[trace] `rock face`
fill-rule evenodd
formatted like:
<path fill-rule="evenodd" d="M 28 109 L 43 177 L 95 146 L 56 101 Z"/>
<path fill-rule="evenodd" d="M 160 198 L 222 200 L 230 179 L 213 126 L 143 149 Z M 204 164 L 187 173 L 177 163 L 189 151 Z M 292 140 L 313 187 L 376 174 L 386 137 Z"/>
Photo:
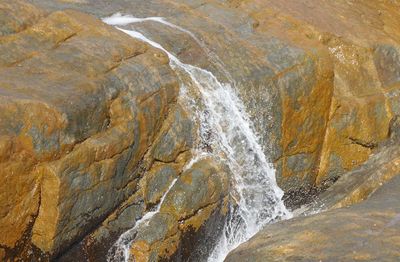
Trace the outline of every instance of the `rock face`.
<path fill-rule="evenodd" d="M 127 13 L 139 17 L 160 16 L 190 31 L 192 35 L 179 28 L 148 22 L 132 25 L 175 54 L 184 62 L 212 71 L 221 82 L 232 84 L 244 103 L 267 155 L 276 166 L 278 181 L 289 197 L 339 181 L 315 201 L 329 208 L 358 203 L 395 174 L 398 149 L 388 146 L 381 150 L 378 146 L 398 129 L 396 119 L 400 113 L 400 21 L 398 1 L 240 0 L 150 0 L 113 1 L 101 0 L 55 0 L 0 1 L 0 260 L 57 259 L 61 261 L 104 261 L 109 249 L 122 233 L 131 228 L 147 213 L 164 201 L 147 226 L 137 227 L 130 253 L 143 260 L 181 260 L 205 257 L 213 243 L 201 242 L 217 234 L 225 216 L 229 190 L 229 170 L 215 159 L 209 158 L 197 161 L 188 168 L 192 153 L 201 138 L 197 136 L 198 126 L 179 100 L 179 79 L 169 65 L 166 54 L 103 23 L 98 19 L 117 12 Z M 347 212 L 343 210 L 330 211 L 344 219 L 371 209 L 366 217 L 375 219 L 373 212 L 383 212 L 377 203 L 395 210 L 394 202 L 383 202 L 381 194 Z M 391 238 L 393 214 L 385 211 L 376 224 L 389 223 L 378 231 Z M 326 220 L 333 228 L 343 222 L 329 217 L 325 213 L 315 219 Z M 294 232 L 305 229 L 300 218 L 293 223 Z M 276 234 L 280 233 L 278 226 L 271 226 Z M 363 220 L 360 230 L 370 222 Z M 299 234 L 297 239 L 309 239 Z M 363 165 L 373 153 L 377 154 Z M 371 258 L 381 253 L 370 253 Z"/>
<path fill-rule="evenodd" d="M 8 4 L 2 2 L 6 9 L 11 9 L 13 16 L 6 18 L 0 45 L 0 71 L 1 91 L 0 104 L 1 214 L 0 218 L 1 232 L 0 243 L 4 254 L 9 260 L 21 252 L 25 252 L 24 247 L 30 245 L 51 256 L 55 256 L 86 235 L 126 199 L 136 191 L 137 184 L 145 166 L 142 159 L 161 127 L 178 94 L 178 82 L 164 54 L 105 25 L 96 18 L 74 11 L 61 11 L 47 14 L 28 4 L 19 2 Z"/>
<path fill-rule="evenodd" d="M 339 208 L 346 207 L 354 204 L 359 203 L 368 198 L 370 194 L 379 188 L 400 173 L 400 151 L 397 143 L 396 145 L 385 149 L 371 157 L 367 162 L 358 168 L 342 176 L 336 183 L 321 194 L 320 194 L 310 206 L 308 212 L 315 212 L 316 210 Z"/>
<path fill-rule="evenodd" d="M 379 152 L 374 155 L 365 163 L 356 169 L 343 175 L 336 183 L 319 196 L 304 210 L 298 210 L 304 214 L 296 218 L 267 226 L 247 242 L 241 245 L 229 254 L 225 261 L 265 261 L 265 257 L 270 261 L 396 261 L 400 256 L 399 250 L 400 242 L 398 235 L 400 228 L 400 204 L 398 200 L 400 184 L 400 172 L 399 125 L 396 121 L 393 125 L 395 129 L 391 134 L 391 139 L 379 148 Z"/>
<path fill-rule="evenodd" d="M 307 217 L 301 217 L 268 226 L 248 242 L 242 245 L 229 254 L 225 261 L 265 261 L 266 257 L 270 261 L 396 261 L 400 256 L 400 241 L 398 235 L 400 228 L 400 206 L 398 201 L 400 189 L 400 171 L 397 166 L 396 176 L 375 192 L 368 200 L 350 207 L 337 209 Z M 395 165 L 399 165 L 398 159 Z"/>
<path fill-rule="evenodd" d="M 155 40 L 179 56 L 182 61 L 202 66 L 212 71 L 223 80 L 234 82 L 237 90 L 245 104 L 267 154 L 276 165 L 278 182 L 286 192 L 296 192 L 322 185 L 327 181 L 334 181 L 343 174 L 355 168 L 367 160 L 377 145 L 388 138 L 391 120 L 399 113 L 399 64 L 400 36 L 398 30 L 400 19 L 396 10 L 400 7 L 396 1 L 377 1 L 370 0 L 361 2 L 304 0 L 300 1 L 219 1 L 207 0 L 193 1 L 185 0 L 177 1 L 155 0 L 144 3 L 138 0 L 110 4 L 103 0 L 94 0 L 83 3 L 58 2 L 43 0 L 32 1 L 50 10 L 76 8 L 103 17 L 121 10 L 139 17 L 162 16 L 192 32 L 201 40 L 203 47 L 186 33 L 167 26 L 151 22 L 133 26 L 148 33 Z"/>
<path fill-rule="evenodd" d="M 188 253 L 179 239 L 202 232 L 202 225 L 212 218 L 213 224 L 222 225 L 228 193 L 228 174 L 211 159 L 203 160 L 183 173 L 183 167 L 191 158 L 190 150 L 196 141 L 194 124 L 183 108 L 176 101 L 179 89 L 177 77 L 168 64 L 168 59 L 162 52 L 132 38 L 89 15 L 70 10 L 47 13 L 27 3 L 19 1 L 11 4 L 2 2 L 1 10 L 9 10 L 1 18 L 6 20 L 1 32 L 0 106 L 1 214 L 0 259 L 7 260 L 59 259 L 69 261 L 74 254 L 84 261 L 103 261 L 109 248 L 123 232 L 133 227 L 136 221 L 158 204 L 174 179 L 178 180 L 167 196 L 160 213 L 152 219 L 150 225 L 165 225 L 166 229 L 154 227 L 140 229 L 132 253 L 139 256 L 164 257 Z"/>
<path fill-rule="evenodd" d="M 189 169 L 182 173 L 167 195 L 161 207 L 160 212 L 155 215 L 149 222 L 144 225 L 139 226 L 134 242 L 131 248 L 131 257 L 132 261 L 155 261 L 159 258 L 167 260 L 178 251 L 177 260 L 185 259 L 190 261 L 206 259 L 209 252 L 207 248 L 212 248 L 215 237 L 215 232 L 209 232 L 203 235 L 201 241 L 190 242 L 186 241 L 180 241 L 188 231 L 193 231 L 197 232 L 211 216 L 217 217 L 212 220 L 213 227 L 217 228 L 222 225 L 223 219 L 217 219 L 225 216 L 228 193 L 228 174 L 211 160 L 205 159 L 196 163 Z M 197 247 L 203 247 L 201 251 L 196 252 Z"/>
<path fill-rule="evenodd" d="M 399 114 L 397 105 L 399 85 L 397 75 L 399 70 L 397 57 L 399 53 L 400 33 L 395 28 L 399 27 L 400 17 L 395 12 L 399 7 L 398 3 L 385 1 L 366 1 L 360 2 L 336 1 L 245 1 L 237 5 L 256 20 L 256 30 L 264 34 L 272 34 L 306 50 L 326 50 L 331 54 L 327 57 L 333 64 L 333 92 L 330 100 L 326 100 L 330 105 L 327 122 L 320 132 L 316 132 L 315 122 L 295 115 L 296 120 L 291 120 L 283 130 L 291 135 L 283 139 L 282 179 L 289 180 L 301 174 L 300 169 L 307 167 L 304 171 L 315 174 L 314 183 L 320 184 L 325 180 L 334 180 L 344 173 L 358 166 L 367 160 L 378 143 L 388 138 L 391 118 Z M 315 115 L 313 111 L 294 110 L 302 116 Z M 320 137 L 324 137 L 321 149 L 316 150 L 314 144 L 321 145 Z M 326 87 L 317 92 L 319 96 L 326 92 Z M 317 161 L 309 162 L 311 156 L 318 157 Z M 291 141 L 294 137 L 301 142 Z M 315 133 L 307 137 L 311 130 Z M 317 101 L 324 99 L 318 96 Z M 315 102 L 309 104 L 313 107 Z M 296 119 L 300 120 L 298 125 Z"/>

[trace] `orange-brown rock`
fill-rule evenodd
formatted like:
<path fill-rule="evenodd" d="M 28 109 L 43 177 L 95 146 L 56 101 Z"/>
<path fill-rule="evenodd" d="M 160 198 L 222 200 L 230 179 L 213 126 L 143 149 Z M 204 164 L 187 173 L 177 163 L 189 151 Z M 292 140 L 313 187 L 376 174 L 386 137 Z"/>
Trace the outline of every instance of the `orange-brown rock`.
<path fill-rule="evenodd" d="M 98 261 L 104 260 L 109 250 L 113 250 L 113 245 L 117 240 L 121 234 L 133 228 L 138 220 L 146 213 L 154 209 L 159 203 L 175 179 L 182 174 L 184 167 L 191 158 L 191 150 L 194 145 L 195 135 L 194 124 L 187 113 L 181 105 L 178 104 L 170 108 L 170 112 L 161 127 L 153 142 L 147 151 L 142 161 L 142 170 L 141 175 L 137 180 L 135 193 L 126 200 L 95 229 L 84 237 L 79 243 L 75 245 L 58 259 L 61 261 L 68 261 L 73 257 L 80 257 L 80 261 Z M 160 235 L 157 239 L 157 244 L 144 242 L 140 238 L 132 243 L 132 257 L 138 260 L 148 258 L 151 252 L 158 250 L 161 252 L 159 257 L 169 257 L 175 254 L 176 249 L 181 245 L 181 235 L 175 232 L 172 236 L 168 235 Z M 163 215 L 157 215 L 151 225 L 152 226 L 144 232 L 151 232 L 154 228 L 162 228 L 166 226 L 177 227 L 179 223 L 177 219 L 170 219 L 170 214 L 166 213 Z M 202 222 L 206 222 L 210 215 L 204 216 Z M 217 207 L 213 207 L 212 212 L 216 213 Z M 195 237 L 196 232 L 192 233 Z M 168 252 L 164 253 L 165 248 Z M 200 210 L 200 213 L 205 213 Z M 142 249 L 145 247 L 149 249 Z"/>
<path fill-rule="evenodd" d="M 397 123 L 396 128 L 397 128 L 396 133 L 392 133 L 392 137 L 383 148 L 380 148 L 378 152 L 371 156 L 370 159 L 359 167 L 341 176 L 337 182 L 315 198 L 313 202 L 309 205 L 304 207 L 307 211 L 304 213 L 313 213 L 316 211 L 328 210 L 330 209 L 347 207 L 361 202 L 367 199 L 374 192 L 394 177 L 400 174 L 400 151 L 398 144 L 400 141 L 398 137 L 399 131 Z"/>
<path fill-rule="evenodd" d="M 20 0 L 16 0 L 14 1 L 4 1 L 0 2 L 0 15 L 1 19 L 0 32 L 0 36 L 10 35 L 24 30 L 29 27 L 42 17 L 45 13 L 39 8 L 24 1 Z"/>
<path fill-rule="evenodd" d="M 397 147 L 392 147 L 384 150 L 372 158 L 356 170 L 341 177 L 338 182 L 322 195 L 320 201 L 314 205 L 318 209 L 335 208 L 329 211 L 307 216 L 303 216 L 269 225 L 247 242 L 241 245 L 229 254 L 225 261 L 272 261 L 396 261 L 400 255 L 400 240 L 398 236 L 400 221 L 399 211 L 400 207 L 398 199 L 400 183 L 400 153 Z"/>
<path fill-rule="evenodd" d="M 228 173 L 218 163 L 211 159 L 204 159 L 195 163 L 188 169 L 181 174 L 166 196 L 164 201 L 161 206 L 160 212 L 156 214 L 147 221 L 139 225 L 136 229 L 136 234 L 130 250 L 130 261 L 148 261 L 194 259 L 197 257 L 206 257 L 213 245 L 216 239 L 215 230 L 210 230 L 210 228 L 216 229 L 223 224 L 225 214 L 225 209 L 227 194 L 229 192 L 228 177 Z M 195 238 L 196 234 L 201 234 L 201 238 Z M 191 238 L 191 242 L 186 240 Z"/>
<path fill-rule="evenodd" d="M 48 0 L 32 0 L 45 7 L 51 9 L 70 7 L 91 11 L 100 17 L 122 10 L 126 13 L 163 16 L 194 33 L 202 41 L 202 46 L 184 32 L 155 23 L 144 23 L 134 26 L 147 32 L 155 40 L 179 56 L 181 60 L 210 69 L 223 81 L 233 83 L 246 106 L 267 153 L 276 165 L 278 182 L 285 192 L 322 184 L 326 180 L 336 180 L 339 176 L 366 161 L 377 144 L 387 139 L 390 121 L 394 116 L 399 114 L 399 49 L 400 44 L 398 2 L 381 0 L 354 1 L 302 0 L 279 1 L 271 0 L 217 1 L 213 0 L 195 1 L 181 1 L 157 0 L 144 4 L 138 0 L 109 4 L 104 0 L 98 0 L 84 4 L 56 4 Z"/>
<path fill-rule="evenodd" d="M 0 39 L 0 155 L 1 162 L 0 207 L 0 244 L 7 259 L 13 260 L 24 245 L 32 245 L 53 257 L 90 232 L 94 225 L 103 219 L 136 190 L 137 179 L 141 175 L 140 162 L 154 139 L 178 93 L 177 78 L 168 65 L 168 60 L 164 54 L 104 24 L 100 20 L 85 14 L 69 10 L 46 14 L 30 5 L 19 1 L 12 4 L 2 2 L 2 10 L 13 10 L 1 15 L 5 22 Z"/>
<path fill-rule="evenodd" d="M 400 150 L 398 146 L 400 139 L 400 123 L 397 119 L 392 125 L 390 141 L 379 147 L 378 152 L 356 169 L 341 176 L 336 183 L 321 194 L 309 205 L 295 211 L 296 218 L 270 225 L 258 233 L 254 237 L 231 252 L 225 261 L 263 261 L 267 258 L 272 261 L 318 261 L 322 260 L 331 261 L 373 261 L 377 260 L 394 261 L 399 257 L 400 240 L 398 236 L 400 221 L 399 211 L 400 205 L 398 199 L 400 180 Z"/>
<path fill-rule="evenodd" d="M 178 178 L 182 187 L 173 190 L 155 223 L 168 229 L 150 241 L 139 240 L 132 245 L 132 254 L 145 260 L 152 256 L 174 258 L 190 257 L 182 242 L 195 243 L 186 237 L 198 237 L 208 230 L 219 231 L 211 225 L 213 221 L 221 221 L 224 195 L 210 193 L 226 184 L 223 179 L 205 174 L 198 188 L 206 192 L 204 198 L 195 196 L 191 186 L 194 180 L 182 169 L 192 156 L 190 150 L 197 138 L 190 115 L 175 102 L 178 92 L 178 79 L 170 67 L 165 54 L 102 23 L 99 19 L 68 8 L 89 12 L 100 18 L 121 11 L 138 17 L 160 16 L 192 32 L 198 39 L 183 31 L 153 22 L 140 23 L 134 26 L 178 56 L 183 62 L 200 66 L 213 72 L 221 82 L 232 84 L 242 100 L 258 134 L 267 156 L 276 164 L 278 184 L 287 192 L 294 192 L 337 179 L 348 171 L 362 165 L 390 135 L 394 118 L 400 114 L 400 22 L 398 1 L 259 0 L 205 1 L 138 0 L 110 2 L 106 0 L 78 1 L 29 0 L 47 10 L 19 1 L 0 1 L 0 232 L 0 258 L 14 259 L 33 250 L 68 261 L 71 257 L 95 261 L 104 258 L 108 249 L 121 233 L 134 226 L 137 220 L 157 205 L 173 179 Z M 359 191 L 357 186 L 342 203 L 349 203 L 362 198 L 372 190 L 369 183 L 376 185 L 385 180 L 367 179 Z M 174 205 L 173 192 L 176 198 L 188 194 L 196 198 L 179 206 Z M 220 172 L 221 168 L 207 162 L 204 167 L 211 167 Z M 349 178 L 343 184 L 354 185 Z M 357 177 L 354 172 L 344 178 Z"/>
<path fill-rule="evenodd" d="M 398 62 L 400 42 L 400 33 L 397 29 L 400 25 L 400 17 L 397 11 L 400 7 L 397 2 L 389 1 L 315 1 L 311 0 L 297 1 L 264 1 L 250 0 L 237 2 L 236 7 L 251 15 L 256 21 L 256 30 L 264 34 L 271 34 L 281 39 L 285 39 L 294 45 L 309 50 L 319 50 L 324 49 L 330 53 L 330 59 L 333 63 L 334 85 L 332 100 L 327 100 L 322 104 L 330 104 L 328 123 L 316 137 L 301 139 L 304 143 L 313 144 L 314 140 L 320 145 L 320 136 L 324 137 L 322 150 L 316 152 L 317 161 L 311 165 L 316 175 L 314 180 L 317 184 L 329 179 L 335 179 L 345 172 L 351 170 L 367 160 L 378 143 L 387 139 L 389 134 L 390 122 L 394 116 L 399 114 L 398 102 L 393 102 L 398 98 L 400 66 Z M 283 145 L 294 138 L 303 137 L 310 132 L 315 132 L 315 128 L 301 130 L 295 126 L 286 125 L 283 132 L 289 132 L 293 130 L 291 135 L 283 138 Z M 296 165 L 307 165 L 308 161 L 298 153 L 292 154 Z M 290 171 L 284 169 L 282 176 L 291 176 Z M 290 105 L 283 108 L 290 109 Z"/>

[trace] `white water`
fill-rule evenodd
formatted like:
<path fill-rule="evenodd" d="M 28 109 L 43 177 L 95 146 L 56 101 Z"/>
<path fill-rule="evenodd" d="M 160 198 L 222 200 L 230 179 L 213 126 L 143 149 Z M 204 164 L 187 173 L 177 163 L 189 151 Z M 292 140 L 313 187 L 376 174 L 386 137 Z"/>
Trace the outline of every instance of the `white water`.
<path fill-rule="evenodd" d="M 139 32 L 131 30 L 126 30 L 116 27 L 120 30 L 135 38 L 143 41 L 165 52 L 170 60 L 170 65 L 181 79 L 181 97 L 197 118 L 200 125 L 200 136 L 207 140 L 203 142 L 208 144 L 212 151 L 213 156 L 218 158 L 227 164 L 233 175 L 232 190 L 231 195 L 234 200 L 235 204 L 231 205 L 231 213 L 226 222 L 221 236 L 214 250 L 207 260 L 211 262 L 221 262 L 230 251 L 254 235 L 266 224 L 279 219 L 287 218 L 291 216 L 281 200 L 283 193 L 277 185 L 275 178 L 275 172 L 271 164 L 267 160 L 253 130 L 251 123 L 242 103 L 230 85 L 220 83 L 216 77 L 209 71 L 184 63 L 157 43 Z M 180 30 L 186 32 L 196 39 L 194 35 L 188 31 L 170 23 L 159 17 L 139 18 L 128 16 L 115 15 L 103 20 L 113 25 L 125 25 L 138 22 L 155 21 Z M 122 235 L 115 245 L 117 249 L 122 246 L 124 260 L 127 261 L 129 257 L 128 251 L 132 238 L 128 242 L 121 240 L 125 234 L 132 235 L 137 226 Z M 162 204 L 162 200 L 156 211 L 148 213 L 141 221 L 145 221 L 157 211 Z M 199 97 L 189 97 L 192 93 L 199 94 Z M 119 258 L 109 256 L 109 260 L 114 261 Z M 200 154 L 207 153 L 200 150 Z M 230 76 L 225 76 L 230 80 Z"/>
<path fill-rule="evenodd" d="M 217 66 L 219 70 L 221 70 L 230 82 L 233 83 L 235 82 L 233 78 L 227 70 L 225 69 L 224 64 L 205 44 L 196 37 L 193 33 L 186 29 L 167 21 L 164 17 L 153 17 L 139 18 L 129 15 L 122 15 L 121 13 L 117 13 L 109 17 L 103 19 L 103 23 L 104 22 L 110 25 L 118 26 L 122 26 L 134 23 L 140 23 L 148 21 L 151 21 L 159 23 L 175 29 L 188 35 L 201 47 L 213 64 Z"/>
<path fill-rule="evenodd" d="M 159 212 L 164 201 L 167 195 L 178 179 L 176 177 L 171 183 L 169 187 L 161 199 L 155 210 L 147 213 L 139 220 L 135 224 L 135 226 L 122 234 L 113 246 L 109 251 L 107 257 L 107 261 L 128 261 L 129 257 L 129 253 L 130 247 L 136 235 L 136 229 L 141 225 L 148 222 L 153 216 Z"/>

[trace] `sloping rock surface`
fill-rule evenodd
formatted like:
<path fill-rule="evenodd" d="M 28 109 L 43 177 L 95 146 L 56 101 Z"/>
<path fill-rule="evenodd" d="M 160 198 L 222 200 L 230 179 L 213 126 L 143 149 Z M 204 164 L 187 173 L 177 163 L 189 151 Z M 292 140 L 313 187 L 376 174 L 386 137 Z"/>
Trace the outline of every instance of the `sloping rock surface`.
<path fill-rule="evenodd" d="M 267 226 L 247 242 L 241 245 L 230 253 L 225 261 L 265 261 L 266 257 L 270 261 L 397 261 L 400 256 L 400 241 L 399 237 L 400 227 L 400 204 L 399 200 L 400 188 L 400 161 L 399 136 L 398 122 L 393 125 L 398 129 L 393 132 L 390 140 L 374 155 L 365 163 L 355 170 L 345 174 L 332 186 L 318 197 L 305 210 L 296 210 L 303 213 L 299 217 Z"/>
<path fill-rule="evenodd" d="M 399 237 L 400 227 L 400 206 L 399 202 L 400 192 L 400 177 L 398 172 L 396 176 L 379 189 L 367 200 L 359 204 L 346 208 L 337 209 L 307 217 L 301 217 L 271 225 L 267 227 L 248 242 L 242 245 L 229 254 L 225 261 L 301 261 L 397 261 L 400 256 L 400 241 Z"/>

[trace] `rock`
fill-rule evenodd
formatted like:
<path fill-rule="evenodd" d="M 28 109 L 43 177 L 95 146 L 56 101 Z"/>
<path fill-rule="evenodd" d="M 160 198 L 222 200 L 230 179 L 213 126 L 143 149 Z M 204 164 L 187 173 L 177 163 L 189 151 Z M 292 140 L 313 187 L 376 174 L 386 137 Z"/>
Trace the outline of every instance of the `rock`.
<path fill-rule="evenodd" d="M 267 226 L 263 231 L 259 233 L 248 242 L 240 246 L 229 254 L 225 261 L 265 261 L 266 257 L 270 261 L 353 261 L 357 260 L 364 261 L 396 261 L 400 255 L 400 242 L 398 235 L 400 228 L 400 206 L 398 201 L 400 184 L 400 176 L 397 175 L 376 191 L 368 200 L 350 207 L 337 209 L 307 217 L 300 217 Z"/>
<path fill-rule="evenodd" d="M 103 0 L 98 0 L 84 4 L 57 3 L 53 1 L 35 0 L 38 4 L 51 10 L 70 7 L 91 12 L 101 17 L 123 10 L 139 17 L 162 16 L 190 31 L 202 41 L 195 40 L 189 35 L 177 29 L 155 23 L 143 23 L 133 26 L 145 32 L 179 57 L 182 61 L 209 69 L 222 81 L 234 83 L 237 91 L 244 103 L 267 154 L 277 167 L 277 178 L 280 186 L 290 195 L 295 195 L 302 190 L 307 192 L 312 187 L 321 187 L 336 180 L 343 174 L 359 166 L 367 160 L 376 146 L 388 138 L 390 122 L 399 113 L 398 96 L 398 54 L 400 39 L 398 31 L 400 20 L 395 10 L 399 8 L 398 3 L 384 1 L 377 3 L 371 0 L 358 3 L 342 1 L 333 3 L 314 0 L 300 1 L 186 1 L 172 2 L 164 0 L 156 0 L 144 4 L 140 1 L 121 2 L 110 4 Z"/>
<path fill-rule="evenodd" d="M 194 124 L 187 113 L 179 106 L 174 112 L 172 116 L 170 121 L 168 121 L 169 125 L 165 127 L 168 131 L 155 142 L 156 146 L 154 148 L 152 155 L 154 156 L 155 160 L 167 163 L 176 160 L 180 154 L 192 148 L 194 144 Z"/>
<path fill-rule="evenodd" d="M 175 74 L 168 66 L 168 59 L 159 51 L 137 41 L 88 15 L 71 10 L 55 12 L 39 19 L 36 15 L 45 13 L 19 1 L 14 4 L 6 4 L 6 8 L 12 8 L 12 17 L 4 19 L 12 26 L 19 24 L 19 28 L 11 29 L 1 37 L 0 73 L 1 89 L 0 106 L 1 168 L 0 219 L 1 231 L 0 242 L 9 260 L 18 257 L 22 246 L 30 245 L 54 257 L 90 232 L 116 208 L 135 192 L 138 179 L 141 174 L 140 162 L 148 148 L 152 143 L 178 93 L 178 86 Z M 27 10 L 32 17 L 25 18 Z M 15 22 L 17 18 L 24 21 Z"/>
<path fill-rule="evenodd" d="M 80 262 L 95 261 L 105 261 L 109 251 L 114 243 L 119 237 L 121 234 L 135 226 L 135 223 L 145 214 L 146 210 L 141 191 L 138 191 L 117 207 L 118 208 L 110 215 L 93 231 L 87 235 L 78 243 L 74 245 L 68 250 L 57 258 L 57 261 L 63 262 L 63 261 L 67 262 L 72 260 Z"/>
<path fill-rule="evenodd" d="M 136 222 L 158 205 L 162 197 L 167 191 L 172 183 L 182 172 L 184 167 L 191 157 L 190 149 L 192 148 L 194 137 L 194 125 L 181 105 L 177 104 L 171 108 L 171 110 L 147 152 L 142 161 L 140 176 L 137 183 L 137 191 L 124 202 L 95 229 L 87 235 L 78 243 L 60 257 L 58 261 L 70 261 L 72 257 L 78 257 L 83 261 L 103 261 L 107 256 L 109 251 L 122 233 L 134 227 Z M 156 159 L 154 152 L 161 152 L 164 157 L 171 160 L 171 162 L 162 162 Z M 156 245 L 147 251 L 155 253 L 159 246 Z M 180 245 L 181 238 L 179 237 L 174 240 L 176 247 Z M 169 147 L 163 147 L 165 141 L 169 141 Z M 196 238 L 197 233 L 193 232 L 192 237 Z M 173 222 L 177 225 L 178 221 L 174 218 Z M 157 220 L 155 223 L 162 221 L 166 222 L 167 220 Z M 158 227 L 167 226 L 160 223 Z"/>
<path fill-rule="evenodd" d="M 256 30 L 266 35 L 271 34 L 309 52 L 313 50 L 324 50 L 330 52 L 330 57 L 323 57 L 320 53 L 316 55 L 320 60 L 333 63 L 333 68 L 324 75 L 334 74 L 333 92 L 330 99 L 326 99 L 325 105 L 330 104 L 328 119 L 320 133 L 316 133 L 316 126 L 311 126 L 316 120 L 309 122 L 298 116 L 295 118 L 310 126 L 303 129 L 296 128 L 285 140 L 287 144 L 296 137 L 307 149 L 307 143 L 315 141 L 319 144 L 323 143 L 323 147 L 304 156 L 304 149 L 289 154 L 286 166 L 290 168 L 285 171 L 284 163 L 277 163 L 283 177 L 289 174 L 291 163 L 296 163 L 296 171 L 287 177 L 287 181 L 297 177 L 297 181 L 290 183 L 308 187 L 304 179 L 309 179 L 308 184 L 322 185 L 328 180 L 334 181 L 343 174 L 357 167 L 367 160 L 377 145 L 388 138 L 390 121 L 396 113 L 396 107 L 390 103 L 390 93 L 396 94 L 398 87 L 390 91 L 384 88 L 387 84 L 384 74 L 389 74 L 391 79 L 396 79 L 396 66 L 395 60 L 397 47 L 399 46 L 399 33 L 392 30 L 399 25 L 400 19 L 392 12 L 399 7 L 396 3 L 379 2 L 379 13 L 375 1 L 365 1 L 361 3 L 306 1 L 244 1 L 237 7 L 250 15 L 256 20 Z M 298 168 L 311 167 L 308 172 L 315 173 L 312 177 L 301 175 Z M 382 47 L 375 48 L 385 41 L 389 51 L 382 54 Z M 294 187 L 281 182 L 286 191 L 293 191 Z M 383 69 L 381 64 L 386 61 L 392 66 Z M 320 96 L 328 85 L 327 81 L 318 93 Z M 304 137 L 313 132 L 315 138 Z M 306 111 L 305 117 L 314 114 Z M 323 140 L 316 140 L 315 135 L 323 138 Z M 360 21 L 360 16 L 369 18 Z M 382 34 L 383 31 L 390 31 L 390 34 Z M 396 17 L 389 22 L 388 17 Z M 291 130 L 290 126 L 282 130 Z M 385 23 L 384 30 L 380 27 Z M 303 105 L 301 109 L 308 108 Z M 326 79 L 321 73 L 322 79 Z"/>
<path fill-rule="evenodd" d="M 344 207 L 353 205 L 367 199 L 369 195 L 400 173 L 400 151 L 397 145 L 383 149 L 371 157 L 366 163 L 352 171 L 343 175 L 337 182 L 317 197 L 311 205 L 309 212 L 315 212 L 315 210 L 321 210 Z"/>
<path fill-rule="evenodd" d="M 333 66 L 328 50 L 318 43 L 307 49 L 302 46 L 295 46 L 279 35 L 265 34 L 254 30 L 254 18 L 249 15 L 250 12 L 230 8 L 215 1 L 187 1 L 176 3 L 160 0 L 147 4 L 137 1 L 107 5 L 105 1 L 99 0 L 95 4 L 73 5 L 73 8 L 84 10 L 90 9 L 100 17 L 120 10 L 142 17 L 154 15 L 168 17 L 168 21 L 175 23 L 192 32 L 198 39 L 196 40 L 185 32 L 155 23 L 134 24 L 134 28 L 138 28 L 178 56 L 184 62 L 197 65 L 210 70 L 222 81 L 234 83 L 260 136 L 266 153 L 279 166 L 277 174 L 281 186 L 286 190 L 303 186 L 309 186 L 315 182 L 317 175 L 316 171 L 323 142 L 333 89 Z M 62 9 L 70 5 L 49 3 L 48 1 L 38 1 L 38 4 L 50 9 Z M 292 166 L 296 157 L 302 157 L 305 162 L 301 168 Z M 203 17 L 209 17 L 206 21 Z"/>
<path fill-rule="evenodd" d="M 167 194 L 159 212 L 138 227 L 136 235 L 131 247 L 131 261 L 156 261 L 163 260 L 170 261 L 172 256 L 176 260 L 180 261 L 192 258 L 198 260 L 202 257 L 205 259 L 210 251 L 209 249 L 213 247 L 213 243 L 217 237 L 224 221 L 226 207 L 222 207 L 227 204 L 225 201 L 228 195 L 228 175 L 218 163 L 211 159 L 205 159 L 194 163 L 192 167 L 182 173 Z M 219 230 L 211 231 L 204 233 L 204 226 L 210 219 L 216 229 L 219 224 Z M 193 238 L 190 242 L 180 240 L 189 237 Z M 199 235 L 201 230 L 202 239 L 194 236 Z"/>
<path fill-rule="evenodd" d="M 143 186 L 144 190 L 144 200 L 146 205 L 150 206 L 155 204 L 159 202 L 161 198 L 168 188 L 169 186 L 178 175 L 177 169 L 174 165 L 168 164 L 161 164 L 157 165 L 155 164 L 151 170 L 146 174 L 145 181 Z"/>
<path fill-rule="evenodd" d="M 400 184 L 400 151 L 398 147 L 399 140 L 393 137 L 391 143 L 383 147 L 365 163 L 358 168 L 340 177 L 338 181 L 315 199 L 309 206 L 295 211 L 298 217 L 267 226 L 248 241 L 231 252 L 225 261 L 264 261 L 266 257 L 271 261 L 345 261 L 363 260 L 367 261 L 382 260 L 393 261 L 400 255 L 399 251 L 400 241 L 396 237 L 400 229 L 399 224 L 399 216 L 400 206 L 397 200 Z"/>
<path fill-rule="evenodd" d="M 334 195 L 332 206 L 341 203 L 347 204 L 359 201 L 391 176 L 375 176 L 373 170 L 378 164 L 392 159 L 393 148 L 378 153 L 382 144 L 389 143 L 389 137 L 396 137 L 396 122 L 400 111 L 399 82 L 400 18 L 397 11 L 400 7 L 396 1 L 319 1 L 315 0 L 259 1 L 182 0 L 78 1 L 29 0 L 31 4 L 18 0 L 0 3 L 0 228 L 0 259 L 57 259 L 68 261 L 72 257 L 95 261 L 102 260 L 117 237 L 157 205 L 173 180 L 178 178 L 177 186 L 165 200 L 165 206 L 154 222 L 160 229 L 151 241 L 135 243 L 132 252 L 146 258 L 150 256 L 171 259 L 206 256 L 209 249 L 190 251 L 188 244 L 217 233 L 223 217 L 220 212 L 228 200 L 220 192 L 225 186 L 225 171 L 211 160 L 191 173 L 183 171 L 200 139 L 197 134 L 198 127 L 185 107 L 176 103 L 179 92 L 178 79 L 168 64 L 168 57 L 160 51 L 133 39 L 82 11 L 101 18 L 117 12 L 132 14 L 138 17 L 161 16 L 191 32 L 149 21 L 125 27 L 138 29 L 178 56 L 183 62 L 199 66 L 213 72 L 221 82 L 231 84 L 243 102 L 267 156 L 275 165 L 278 183 L 285 191 L 288 199 L 300 198 L 301 204 L 312 193 L 319 192 L 336 180 L 348 187 L 344 198 L 334 187 L 320 197 Z M 368 174 L 360 187 L 358 181 L 363 179 L 357 172 Z M 383 165 L 379 172 L 384 173 L 389 166 Z M 362 165 L 374 154 L 372 162 Z M 208 170 L 214 170 L 218 175 L 212 175 Z"/>
<path fill-rule="evenodd" d="M 164 212 L 172 214 L 179 220 L 184 220 L 189 218 L 196 214 L 197 211 L 220 201 L 226 194 L 228 187 L 228 177 L 221 167 L 220 167 L 213 161 L 205 159 L 196 163 L 189 169 L 181 175 L 167 196 L 161 208 L 161 212 Z"/>
<path fill-rule="evenodd" d="M 1 10 L 0 17 L 1 21 L 0 32 L 0 36 L 4 36 L 14 34 L 26 29 L 28 27 L 37 22 L 45 13 L 39 8 L 24 1 L 18 0 L 10 2 L 2 1 L 0 4 Z"/>
<path fill-rule="evenodd" d="M 157 213 L 146 223 L 138 228 L 136 237 L 131 247 L 129 261 L 155 261 L 159 260 L 159 257 L 169 257 L 175 252 L 176 252 L 179 241 L 180 233 L 178 229 L 176 221 L 173 216 L 167 213 Z"/>

